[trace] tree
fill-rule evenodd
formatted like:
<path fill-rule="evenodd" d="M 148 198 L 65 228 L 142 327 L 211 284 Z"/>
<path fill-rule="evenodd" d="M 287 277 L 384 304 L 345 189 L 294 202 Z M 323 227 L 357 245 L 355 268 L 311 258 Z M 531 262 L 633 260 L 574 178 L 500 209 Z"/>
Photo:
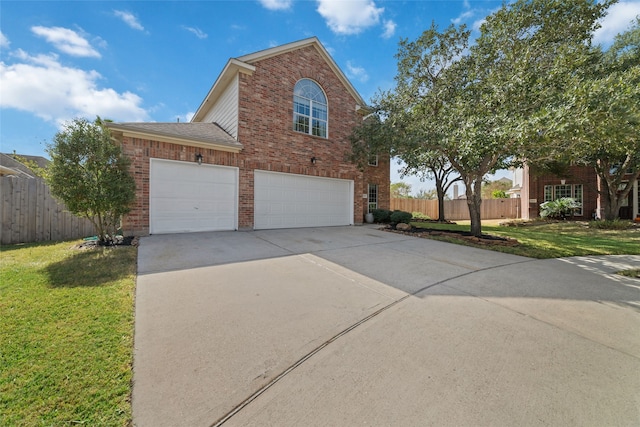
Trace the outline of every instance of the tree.
<path fill-rule="evenodd" d="M 640 17 L 627 31 L 617 36 L 613 45 L 604 53 L 599 47 L 592 50 L 591 57 L 595 63 L 589 70 L 575 75 L 558 103 L 542 111 L 538 119 L 538 126 L 544 130 L 544 137 L 551 153 L 556 156 L 566 156 L 575 163 L 593 167 L 601 182 L 599 192 L 603 204 L 604 218 L 610 220 L 618 217 L 621 204 L 628 196 L 640 174 Z"/>
<path fill-rule="evenodd" d="M 470 213 L 472 235 L 481 235 L 480 207 L 482 178 L 485 174 L 509 165 L 535 141 L 531 136 L 531 117 L 541 108 L 559 97 L 572 75 L 583 66 L 592 34 L 609 3 L 596 4 L 589 0 L 564 1 L 558 0 L 519 0 L 502 8 L 486 19 L 476 44 L 469 49 L 469 54 L 450 67 L 449 82 L 458 89 L 446 105 L 446 113 L 442 115 L 449 130 L 442 146 L 443 152 L 463 178 Z"/>
<path fill-rule="evenodd" d="M 431 179 L 435 181 L 439 204 L 439 221 L 446 221 L 444 207 L 446 194 L 452 184 L 460 179 L 451 164 L 439 149 L 438 144 L 442 137 L 442 129 L 439 124 L 439 119 L 443 105 L 451 88 L 444 84 L 442 78 L 447 69 L 464 51 L 468 46 L 469 31 L 463 26 L 459 28 L 452 26 L 440 33 L 436 25 L 432 24 L 417 41 L 401 40 L 398 55 L 398 71 L 395 90 L 377 94 L 374 100 L 372 119 L 355 130 L 351 140 L 355 159 L 362 158 L 370 150 L 378 150 L 387 152 L 405 162 L 402 175 L 416 174 L 425 179 Z M 425 54 L 423 50 L 428 50 L 430 54 Z"/>
<path fill-rule="evenodd" d="M 411 185 L 403 182 L 390 183 L 390 187 L 391 197 L 396 198 L 411 198 Z"/>
<path fill-rule="evenodd" d="M 417 192 L 415 196 L 416 199 L 429 200 L 434 200 L 438 199 L 438 197 L 437 190 L 435 188 L 428 190 L 422 189 Z"/>
<path fill-rule="evenodd" d="M 13 155 L 11 153 L 11 157 L 15 160 L 21 163 L 32 171 L 37 177 L 44 178 L 46 175 L 46 168 L 40 167 L 36 161 L 28 159 L 15 153 L 15 150 Z"/>
<path fill-rule="evenodd" d="M 482 195 L 483 199 L 496 198 L 508 198 L 506 191 L 510 189 L 512 185 L 512 181 L 506 178 L 501 179 L 492 181 L 484 181 L 482 188 Z"/>
<path fill-rule="evenodd" d="M 52 144 L 47 145 L 47 151 L 52 160 L 47 175 L 47 180 L 53 195 L 65 203 L 71 213 L 90 219 L 96 229 L 101 244 L 112 243 L 120 224 L 121 217 L 128 212 L 135 196 L 135 182 L 129 171 L 129 160 L 122 152 L 121 147 L 112 140 L 109 131 L 99 117 L 92 123 L 84 119 L 75 119 L 65 125 L 63 129 L 56 134 Z"/>
<path fill-rule="evenodd" d="M 587 63 L 592 34 L 611 1 L 596 3 L 590 0 L 519 0 L 502 7 L 486 19 L 475 45 L 468 48 L 469 33 L 464 26 L 451 26 L 441 33 L 434 24 L 414 42 L 401 40 L 398 55 L 398 70 L 395 90 L 380 95 L 376 101 L 377 127 L 372 128 L 374 138 L 364 140 L 381 142 L 386 138 L 391 151 L 411 166 L 427 164 L 419 157 L 431 152 L 443 156 L 463 180 L 471 221 L 471 233 L 476 236 L 481 236 L 481 189 L 484 176 L 515 163 L 529 146 L 538 142 L 531 118 L 542 108 L 558 99 L 571 79 Z"/>

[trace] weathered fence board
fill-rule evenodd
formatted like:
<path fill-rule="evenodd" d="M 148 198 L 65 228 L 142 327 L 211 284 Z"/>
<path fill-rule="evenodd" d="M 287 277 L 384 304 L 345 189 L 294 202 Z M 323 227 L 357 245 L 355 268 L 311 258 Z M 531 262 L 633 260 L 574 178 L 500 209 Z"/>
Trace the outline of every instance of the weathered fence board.
<path fill-rule="evenodd" d="M 42 179 L 34 179 L 8 176 L 0 178 L 0 200 L 2 204 L 0 208 L 0 243 L 9 244 L 57 240 L 77 239 L 95 234 L 94 228 L 90 221 L 76 216 L 68 212 L 63 204 L 59 203 L 51 195 L 48 187 Z"/>
<path fill-rule="evenodd" d="M 520 199 L 512 198 L 514 199 L 493 199 L 483 200 L 481 206 L 481 218 L 484 219 L 520 218 Z M 433 219 L 439 219 L 438 204 L 438 200 L 411 199 L 391 198 L 391 210 L 400 210 L 408 212 L 420 212 L 428 216 Z M 445 200 L 445 218 L 448 220 L 469 220 L 470 218 L 466 200 Z"/>

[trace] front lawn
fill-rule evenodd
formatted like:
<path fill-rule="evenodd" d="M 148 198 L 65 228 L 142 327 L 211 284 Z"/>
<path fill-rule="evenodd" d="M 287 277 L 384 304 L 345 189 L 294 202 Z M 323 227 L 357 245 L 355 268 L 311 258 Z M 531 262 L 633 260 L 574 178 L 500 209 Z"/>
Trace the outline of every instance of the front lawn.
<path fill-rule="evenodd" d="M 79 250 L 72 247 L 76 242 L 63 242 L 4 246 L 0 248 L 0 420 L 2 426 L 69 426 L 74 425 L 97 426 L 126 426 L 131 424 L 131 393 L 133 334 L 133 310 L 137 249 L 133 246 Z"/>
<path fill-rule="evenodd" d="M 586 222 L 571 222 L 541 223 L 534 225 L 511 227 L 501 226 L 489 223 L 483 224 L 482 229 L 483 234 L 487 234 L 517 239 L 520 244 L 516 246 L 493 246 L 489 245 L 480 247 L 513 254 L 536 258 L 553 258 L 574 256 L 640 254 L 640 228 L 636 228 L 624 230 L 606 230 L 590 228 Z M 469 221 L 465 223 L 451 224 L 427 223 L 416 222 L 411 225 L 420 228 L 428 228 L 442 230 L 470 231 Z M 435 237 L 440 240 L 473 245 L 456 239 Z"/>

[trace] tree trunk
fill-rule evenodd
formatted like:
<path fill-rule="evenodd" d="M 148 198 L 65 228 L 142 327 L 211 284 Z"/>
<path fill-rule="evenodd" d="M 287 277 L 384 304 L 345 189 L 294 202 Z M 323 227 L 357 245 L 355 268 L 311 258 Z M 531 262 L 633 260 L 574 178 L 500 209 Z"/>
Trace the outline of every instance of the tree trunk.
<path fill-rule="evenodd" d="M 466 193 L 467 201 L 471 223 L 471 232 L 474 237 L 482 237 L 481 218 L 481 204 L 482 200 L 481 195 L 482 176 L 478 179 L 465 179 Z"/>
<path fill-rule="evenodd" d="M 436 182 L 436 188 L 438 200 L 438 222 L 446 222 L 445 213 L 445 203 L 444 205 L 445 192 L 441 181 L 436 178 L 435 184 Z"/>

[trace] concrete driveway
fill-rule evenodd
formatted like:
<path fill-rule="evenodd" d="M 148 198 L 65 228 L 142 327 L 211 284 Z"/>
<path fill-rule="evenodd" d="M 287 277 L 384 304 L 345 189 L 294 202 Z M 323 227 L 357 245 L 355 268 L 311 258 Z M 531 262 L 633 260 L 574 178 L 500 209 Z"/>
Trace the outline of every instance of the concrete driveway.
<path fill-rule="evenodd" d="M 149 426 L 508 426 L 547 425 L 606 426 L 640 425 L 640 281 L 612 274 L 620 269 L 640 266 L 640 256 L 591 257 L 550 260 L 536 260 L 380 231 L 370 226 L 152 236 L 140 240 L 136 304 L 133 403 L 134 425 Z"/>

